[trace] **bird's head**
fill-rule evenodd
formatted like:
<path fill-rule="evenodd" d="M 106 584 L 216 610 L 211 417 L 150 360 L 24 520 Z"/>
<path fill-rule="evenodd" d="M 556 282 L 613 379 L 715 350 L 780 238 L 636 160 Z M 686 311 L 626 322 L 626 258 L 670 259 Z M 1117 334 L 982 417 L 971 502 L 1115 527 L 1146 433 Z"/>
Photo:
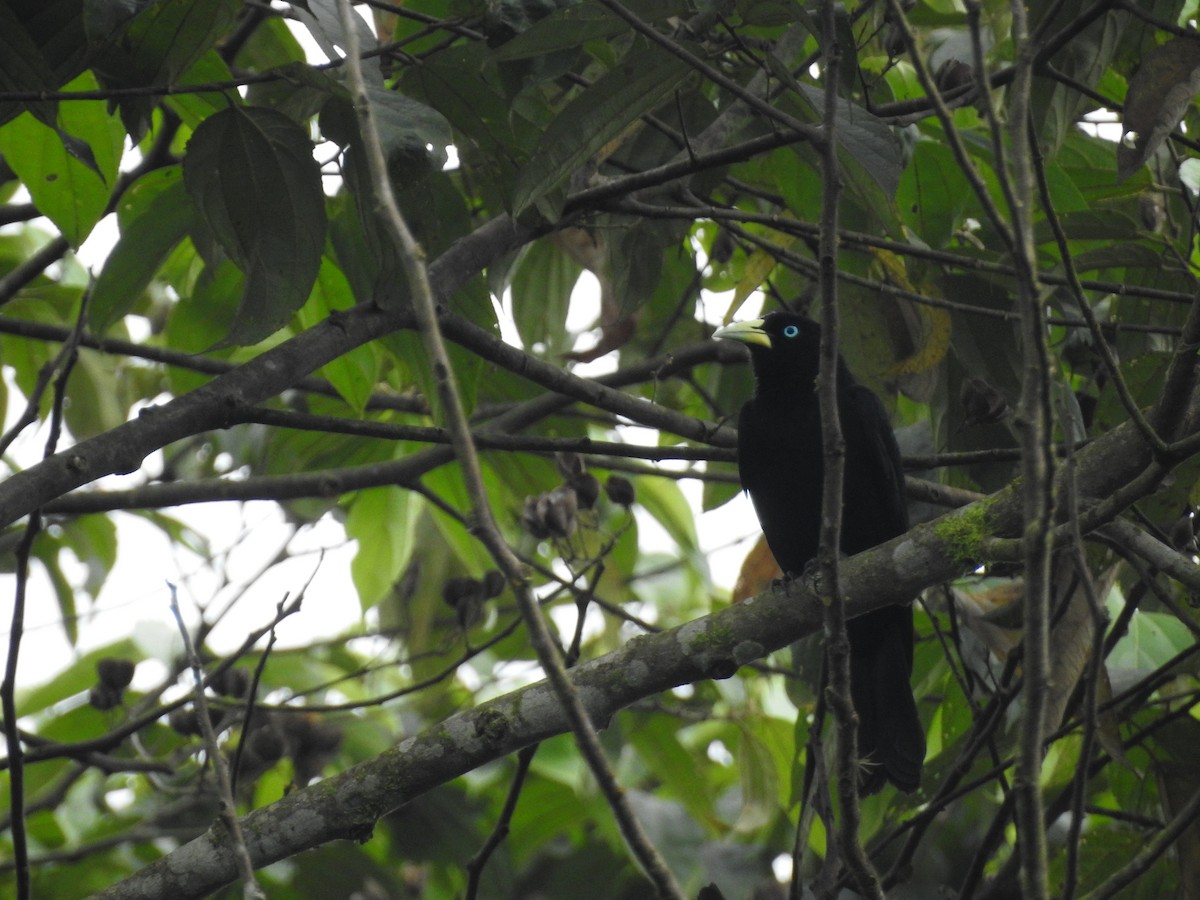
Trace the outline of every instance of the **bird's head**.
<path fill-rule="evenodd" d="M 786 385 L 792 388 L 814 382 L 818 373 L 821 330 L 819 324 L 801 315 L 787 312 L 773 312 L 762 318 L 734 323 L 716 331 L 713 337 L 741 342 L 749 348 L 756 378 L 760 388 L 770 385 Z"/>

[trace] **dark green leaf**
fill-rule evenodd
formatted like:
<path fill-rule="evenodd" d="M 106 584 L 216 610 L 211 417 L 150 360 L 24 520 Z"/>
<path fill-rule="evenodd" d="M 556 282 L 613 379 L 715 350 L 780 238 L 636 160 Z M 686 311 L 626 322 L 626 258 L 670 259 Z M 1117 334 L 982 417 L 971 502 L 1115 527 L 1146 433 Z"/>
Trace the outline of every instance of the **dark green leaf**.
<path fill-rule="evenodd" d="M 118 87 L 161 85 L 172 83 L 208 51 L 233 22 L 241 6 L 238 0 L 214 0 L 207 2 L 192 0 L 163 0 L 150 4 L 140 4 L 138 14 L 126 24 L 119 40 L 110 40 L 92 66 L 105 84 Z M 149 126 L 153 100 L 147 96 L 124 97 L 120 103 L 122 119 L 131 135 L 139 139 Z"/>
<path fill-rule="evenodd" d="M 367 95 L 379 139 L 393 179 L 402 183 L 431 170 L 439 171 L 447 162 L 447 149 L 453 142 L 449 123 L 443 115 L 426 105 L 380 85 L 367 84 Z M 322 115 L 322 129 L 332 139 L 343 145 L 358 145 L 357 120 L 349 103 L 334 101 Z"/>
<path fill-rule="evenodd" d="M 559 114 L 546 130 L 535 152 L 518 176 L 513 198 L 514 214 L 518 216 L 564 185 L 588 161 L 639 117 L 654 110 L 678 88 L 693 71 L 687 64 L 659 49 L 643 49 L 630 52 L 617 66 L 586 89 Z"/>
<path fill-rule="evenodd" d="M 327 226 L 321 178 L 307 133 L 287 117 L 270 109 L 232 107 L 207 119 L 191 138 L 183 169 L 185 186 L 221 246 L 246 276 L 238 312 L 225 339 L 232 344 L 251 344 L 280 328 L 307 298 L 319 268 Z"/>
<path fill-rule="evenodd" d="M 42 92 L 55 89 L 76 77 L 85 68 L 88 49 L 82 26 L 83 3 L 78 0 L 46 0 L 39 2 L 0 4 L 0 92 Z M 20 102 L 0 100 L 0 123 L 4 123 L 28 110 L 46 125 L 53 126 L 57 117 L 57 104 L 48 101 L 38 102 L 32 101 Z"/>
<path fill-rule="evenodd" d="M 535 23 L 493 51 L 492 58 L 496 60 L 516 60 L 540 56 L 579 46 L 591 40 L 609 40 L 630 30 L 629 24 L 599 3 L 584 2 L 565 6 Z M 670 17 L 685 14 L 687 6 L 677 0 L 634 0 L 624 5 L 643 22 L 657 22 Z"/>
<path fill-rule="evenodd" d="M 962 220 L 973 199 L 969 182 L 955 163 L 952 152 L 946 145 L 929 140 L 919 140 L 900 178 L 896 198 L 896 204 L 902 221 L 916 232 L 927 245 L 934 247 L 943 247 L 950 243 L 951 237 L 962 224 Z"/>

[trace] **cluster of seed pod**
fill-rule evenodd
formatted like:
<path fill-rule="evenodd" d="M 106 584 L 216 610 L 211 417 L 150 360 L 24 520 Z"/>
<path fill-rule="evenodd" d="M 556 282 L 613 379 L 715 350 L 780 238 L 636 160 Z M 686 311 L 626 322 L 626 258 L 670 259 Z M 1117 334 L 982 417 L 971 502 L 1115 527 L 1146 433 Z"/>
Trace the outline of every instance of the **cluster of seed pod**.
<path fill-rule="evenodd" d="M 243 733 L 238 758 L 239 781 L 244 784 L 251 783 L 286 756 L 292 760 L 294 786 L 304 786 L 314 779 L 332 759 L 340 745 L 343 737 L 342 729 L 336 725 L 323 721 L 314 713 L 296 713 L 256 715 L 254 723 Z"/>
<path fill-rule="evenodd" d="M 246 669 L 231 666 L 208 678 L 207 686 L 216 695 L 233 699 L 241 699 L 247 694 L 250 684 L 250 675 Z M 202 730 L 197 710 L 190 705 L 172 711 L 168 716 L 168 725 L 179 734 L 187 736 L 199 736 Z M 219 730 L 226 714 L 224 709 L 209 706 L 209 720 L 214 730 Z"/>
<path fill-rule="evenodd" d="M 103 711 L 110 710 L 122 704 L 124 691 L 132 681 L 136 666 L 132 660 L 113 657 L 105 657 L 96 661 L 97 683 L 89 690 L 89 703 L 96 709 Z"/>
<path fill-rule="evenodd" d="M 521 517 L 522 527 L 536 539 L 567 539 L 578 529 L 578 511 L 593 509 L 601 493 L 601 484 L 595 476 L 585 470 L 582 457 L 574 453 L 558 453 L 555 460 L 564 479 L 563 484 L 543 494 L 526 498 Z M 622 476 L 610 475 L 603 486 L 604 493 L 611 502 L 628 508 L 635 500 L 633 484 Z"/>
<path fill-rule="evenodd" d="M 443 586 L 442 595 L 443 601 L 454 610 L 459 625 L 464 631 L 470 629 L 482 619 L 485 602 L 500 595 L 506 587 L 505 577 L 497 570 L 489 570 L 481 580 L 468 576 L 459 576 L 448 579 Z"/>

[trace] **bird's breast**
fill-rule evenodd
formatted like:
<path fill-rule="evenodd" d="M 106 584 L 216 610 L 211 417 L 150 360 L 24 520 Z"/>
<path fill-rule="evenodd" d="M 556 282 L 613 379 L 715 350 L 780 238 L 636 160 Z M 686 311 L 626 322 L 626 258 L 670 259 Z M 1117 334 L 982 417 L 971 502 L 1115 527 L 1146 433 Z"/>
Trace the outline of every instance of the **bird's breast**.
<path fill-rule="evenodd" d="M 816 554 L 819 542 L 821 502 L 823 486 L 820 416 L 814 404 L 811 408 L 776 409 L 751 402 L 744 408 L 739 423 L 739 472 L 743 487 L 749 494 L 768 544 L 783 570 L 798 575 Z"/>

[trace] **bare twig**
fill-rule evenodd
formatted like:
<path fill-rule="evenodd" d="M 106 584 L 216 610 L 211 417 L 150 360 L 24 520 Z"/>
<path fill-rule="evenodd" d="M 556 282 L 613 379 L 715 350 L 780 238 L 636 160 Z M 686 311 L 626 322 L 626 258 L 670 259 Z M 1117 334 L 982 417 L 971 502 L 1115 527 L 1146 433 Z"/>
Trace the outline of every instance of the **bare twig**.
<path fill-rule="evenodd" d="M 837 730 L 835 779 L 840 809 L 836 840 L 861 894 L 882 900 L 883 896 L 878 877 L 859 840 L 860 812 L 858 790 L 859 771 L 857 734 L 858 720 L 852 702 L 850 650 L 839 568 L 845 447 L 838 410 L 839 370 L 837 283 L 838 257 L 838 204 L 842 187 L 837 148 L 837 81 L 841 50 L 835 21 L 836 13 L 833 0 L 822 3 L 824 63 L 822 69 L 825 86 L 824 127 L 827 138 L 822 147 L 822 175 L 823 187 L 819 257 L 821 312 L 821 336 L 818 386 L 824 467 L 819 559 L 825 597 L 826 654 L 829 674 L 828 695 Z"/>
<path fill-rule="evenodd" d="M 241 738 L 235 751 L 230 766 L 230 795 L 236 797 L 237 782 L 243 751 L 256 707 L 258 690 L 267 661 L 275 644 L 277 625 L 286 617 L 299 610 L 307 589 L 315 577 L 320 565 L 319 561 L 293 603 L 288 604 L 286 596 L 282 598 L 276 608 L 276 614 L 269 628 L 267 644 L 261 653 L 247 688 L 245 709 L 242 719 Z"/>
<path fill-rule="evenodd" d="M 1023 683 L 1025 704 L 1020 730 L 1018 763 L 1014 787 L 1022 895 L 1029 900 L 1047 897 L 1047 851 L 1040 781 L 1044 711 L 1048 696 L 1052 535 L 1054 520 L 1054 490 L 1055 458 L 1052 446 L 1052 409 L 1050 391 L 1050 364 L 1044 320 L 1044 303 L 1036 284 L 1032 210 L 1036 189 L 1030 152 L 1029 112 L 1035 46 L 1028 34 L 1027 12 L 1021 0 L 1011 2 L 1013 39 L 1016 51 L 1015 75 L 1010 91 L 1012 194 L 1010 204 L 1012 247 L 1017 271 L 1017 302 L 1021 315 L 1020 335 L 1023 348 L 1022 392 L 1015 422 L 1023 451 L 1022 468 L 1024 595 Z"/>
<path fill-rule="evenodd" d="M 1200 818 L 1200 791 L 1197 791 L 1162 830 L 1146 843 L 1126 865 L 1106 877 L 1103 886 L 1083 896 L 1082 900 L 1104 900 L 1116 896 L 1150 868 L 1153 864 L 1172 848 L 1184 831 Z"/>
<path fill-rule="evenodd" d="M 808 140 L 819 146 L 825 140 L 822 129 L 796 119 L 765 100 L 736 81 L 728 77 L 677 42 L 662 34 L 639 18 L 618 0 L 599 0 L 602 4 L 615 15 L 627 22 L 634 30 L 701 73 L 705 79 L 725 89 L 767 120 L 772 121 L 794 133 L 795 137 Z"/>
<path fill-rule="evenodd" d="M 1082 532 L 1078 532 L 1071 551 L 1076 571 L 1088 605 L 1092 626 L 1091 649 L 1083 682 L 1083 712 L 1084 724 L 1080 760 L 1071 788 L 1070 817 L 1068 831 L 1066 872 L 1061 895 L 1062 900 L 1072 900 L 1077 886 L 1087 787 L 1089 779 L 1089 763 L 1097 739 L 1098 717 L 1098 697 L 1104 662 L 1103 649 L 1107 616 L 1088 567 Z M 1076 497 L 1073 480 L 1075 461 L 1072 456 L 1067 463 L 1069 515 L 1072 521 L 1077 521 L 1074 508 Z M 1057 726 L 1059 722 L 1048 722 L 1046 727 Z"/>
<path fill-rule="evenodd" d="M 14 863 L 16 871 L 16 896 L 21 900 L 30 898 L 30 876 L 25 816 L 24 753 L 18 728 L 18 717 L 15 700 L 16 675 L 20 644 L 23 635 L 25 606 L 27 596 L 29 563 L 33 541 L 40 531 L 41 515 L 35 512 L 30 517 L 16 551 L 16 581 L 9 643 L 3 681 L 0 685 L 0 707 L 3 713 L 10 772 L 10 813 L 9 817 Z"/>
<path fill-rule="evenodd" d="M 918 49 L 915 37 L 900 0 L 887 0 L 890 17 L 895 24 L 907 50 L 909 59 L 942 127 L 948 144 L 962 173 L 969 183 L 990 222 L 1007 247 L 1012 251 L 1016 249 L 1013 231 L 995 203 L 986 184 L 975 165 L 955 124 L 949 108 Z M 978 79 L 986 79 L 986 73 L 976 73 Z"/>
<path fill-rule="evenodd" d="M 485 842 L 465 866 L 468 876 L 468 881 L 465 896 L 467 900 L 474 900 L 478 895 L 480 880 L 485 867 L 492 854 L 508 836 L 510 825 L 531 764 L 540 744 L 535 744 L 521 749 L 517 755 L 517 766 L 510 784 L 508 793 L 495 826 Z"/>
<path fill-rule="evenodd" d="M 472 531 L 486 547 L 512 586 L 538 658 L 569 718 L 581 752 L 599 783 L 629 846 L 662 897 L 684 900 L 682 890 L 645 834 L 607 764 L 594 727 L 563 666 L 561 652 L 546 625 L 518 559 L 502 537 L 491 512 L 469 426 L 456 386 L 454 371 L 443 342 L 423 252 L 410 233 L 392 195 L 383 152 L 376 133 L 358 57 L 357 42 L 349 0 L 340 0 L 339 7 L 347 36 L 347 60 L 363 144 L 374 192 L 386 228 L 403 260 L 416 320 L 434 376 L 438 395 L 456 457 L 471 500 Z"/>
<path fill-rule="evenodd" d="M 253 863 L 246 845 L 235 804 L 229 770 L 217 740 L 216 733 L 209 715 L 209 709 L 205 692 L 205 678 L 202 664 L 178 605 L 176 587 L 169 583 L 171 611 L 176 620 L 193 675 L 193 688 L 192 699 L 207 754 L 217 781 L 219 817 L 227 830 L 232 844 L 232 854 L 243 882 L 244 897 L 266 900 L 266 894 L 256 881 Z"/>
<path fill-rule="evenodd" d="M 3 678 L 0 682 L 0 703 L 10 771 L 10 822 L 17 875 L 17 897 L 21 900 L 29 898 L 31 889 L 25 824 L 24 771 L 25 755 L 18 727 L 18 712 L 16 708 L 16 681 L 20 648 L 24 632 L 24 621 L 28 587 L 29 566 L 34 541 L 42 529 L 41 509 L 36 509 L 30 515 L 16 551 L 16 581 L 7 655 Z M 26 415 L 33 414 L 35 419 L 42 392 L 47 388 L 53 372 L 53 399 L 43 458 L 54 455 L 62 433 L 67 386 L 78 357 L 79 340 L 82 333 L 91 290 L 83 293 L 71 334 L 54 359 L 39 375 L 37 392 L 30 399 Z"/>
<path fill-rule="evenodd" d="M 1132 394 L 1121 371 L 1116 354 L 1104 334 L 1079 281 L 1068 239 L 1054 207 L 1036 136 L 1031 126 L 1028 130 L 1029 148 L 1043 211 L 1053 232 L 1069 287 L 1091 335 L 1092 341 L 1111 380 L 1126 413 L 1157 452 L 1167 452 L 1167 445 L 1143 414 Z"/>

